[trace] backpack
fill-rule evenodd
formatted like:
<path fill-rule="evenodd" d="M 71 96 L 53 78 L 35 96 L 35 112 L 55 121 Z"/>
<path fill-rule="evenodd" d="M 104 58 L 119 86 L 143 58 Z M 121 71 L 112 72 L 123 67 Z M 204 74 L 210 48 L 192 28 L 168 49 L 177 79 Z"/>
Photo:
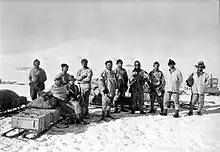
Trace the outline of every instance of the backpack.
<path fill-rule="evenodd" d="M 194 83 L 194 78 L 193 77 L 194 73 L 192 73 L 186 81 L 186 85 L 189 87 L 192 87 Z"/>

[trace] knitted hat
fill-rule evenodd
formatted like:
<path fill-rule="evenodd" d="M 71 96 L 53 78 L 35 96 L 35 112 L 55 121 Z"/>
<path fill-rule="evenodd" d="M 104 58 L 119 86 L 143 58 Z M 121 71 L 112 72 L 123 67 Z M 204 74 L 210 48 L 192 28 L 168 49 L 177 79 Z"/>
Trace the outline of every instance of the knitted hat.
<path fill-rule="evenodd" d="M 35 63 L 36 62 L 40 63 L 41 62 L 37 59 L 35 59 L 33 62 L 34 65 Z"/>
<path fill-rule="evenodd" d="M 169 59 L 168 66 L 173 65 L 177 64 L 174 62 L 176 61 L 174 61 L 171 59 Z"/>

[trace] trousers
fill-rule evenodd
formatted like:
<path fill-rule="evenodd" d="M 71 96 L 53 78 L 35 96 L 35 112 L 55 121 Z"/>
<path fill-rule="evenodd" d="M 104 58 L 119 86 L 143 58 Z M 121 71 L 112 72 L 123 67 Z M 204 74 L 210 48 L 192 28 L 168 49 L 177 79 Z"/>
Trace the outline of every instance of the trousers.
<path fill-rule="evenodd" d="M 134 109 L 137 107 L 137 102 L 139 106 L 139 110 L 143 110 L 144 100 L 144 90 L 140 90 L 138 91 L 132 91 L 131 94 L 131 100 L 132 104 L 131 102 L 131 108 Z"/>
<path fill-rule="evenodd" d="M 81 88 L 81 93 L 82 99 L 81 103 L 82 115 L 84 116 L 88 115 L 89 111 L 89 97 L 91 90 L 90 88 L 85 88 L 81 87 L 80 90 Z"/>
<path fill-rule="evenodd" d="M 45 87 L 44 83 L 40 84 L 37 86 L 36 86 L 32 83 L 28 84 L 30 85 L 30 95 L 32 100 L 36 99 L 39 95 L 45 88 Z"/>
<path fill-rule="evenodd" d="M 168 104 L 171 98 L 171 95 L 173 97 L 175 106 L 175 110 L 179 110 L 180 106 L 179 97 L 179 93 L 173 92 L 165 92 L 163 103 L 164 103 L 164 109 L 168 109 Z"/>
<path fill-rule="evenodd" d="M 193 106 L 198 103 L 198 111 L 201 111 L 202 109 L 203 108 L 205 95 L 203 94 L 192 94 L 192 101 L 191 101 Z"/>
<path fill-rule="evenodd" d="M 157 92 L 155 91 L 157 90 L 152 90 L 150 93 L 150 98 L 151 106 L 151 110 L 154 110 L 154 104 L 156 99 L 159 104 L 162 111 L 163 111 L 163 94 L 159 96 Z"/>
<path fill-rule="evenodd" d="M 114 97 L 110 97 L 105 94 L 103 95 L 102 96 L 102 112 L 104 115 L 105 117 L 108 111 L 109 113 L 110 111 L 110 107 L 113 101 Z"/>

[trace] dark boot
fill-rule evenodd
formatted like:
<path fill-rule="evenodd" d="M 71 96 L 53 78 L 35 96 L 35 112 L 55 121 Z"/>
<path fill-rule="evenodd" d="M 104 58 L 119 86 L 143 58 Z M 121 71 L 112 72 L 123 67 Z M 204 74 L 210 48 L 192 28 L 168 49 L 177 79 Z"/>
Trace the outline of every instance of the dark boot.
<path fill-rule="evenodd" d="M 187 116 L 189 116 L 193 115 L 193 111 L 194 107 L 192 104 L 192 102 L 190 102 L 189 107 L 190 105 L 190 110 L 187 114 Z"/>
<path fill-rule="evenodd" d="M 198 110 L 197 115 L 202 116 L 202 114 L 200 110 L 199 112 Z"/>
<path fill-rule="evenodd" d="M 84 120 L 80 114 L 78 114 L 76 115 L 77 119 L 76 123 L 79 124 L 85 125 L 88 124 L 90 124 L 85 121 Z"/>
<path fill-rule="evenodd" d="M 132 108 L 131 110 L 131 114 L 135 114 L 135 108 Z"/>
<path fill-rule="evenodd" d="M 90 119 L 90 115 L 88 114 L 83 117 L 85 119 Z"/>
<path fill-rule="evenodd" d="M 115 113 L 120 113 L 119 107 L 117 106 L 115 106 L 114 114 Z"/>
<path fill-rule="evenodd" d="M 160 115 L 165 116 L 167 116 L 168 110 L 169 109 L 164 109 L 160 114 Z"/>
<path fill-rule="evenodd" d="M 154 101 L 151 100 L 151 103 L 150 108 L 151 106 L 149 113 L 155 113 L 154 105 Z"/>
<path fill-rule="evenodd" d="M 175 118 L 181 117 L 179 115 L 179 110 L 176 110 L 174 115 L 172 116 Z"/>
<path fill-rule="evenodd" d="M 102 115 L 100 121 L 103 121 L 101 120 L 106 121 L 107 121 L 106 116 L 105 112 L 106 113 L 103 109 L 102 111 Z"/>
<path fill-rule="evenodd" d="M 203 114 L 201 113 L 203 105 L 202 104 L 198 104 L 198 108 L 197 115 L 201 116 Z"/>
<path fill-rule="evenodd" d="M 128 112 L 130 111 L 123 106 L 125 105 L 121 105 L 121 111 L 124 112 Z"/>
<path fill-rule="evenodd" d="M 105 117 L 101 117 L 100 121 L 104 121 L 108 122 L 109 120 Z"/>
<path fill-rule="evenodd" d="M 83 117 L 85 119 L 90 119 L 90 115 L 87 109 Z"/>
<path fill-rule="evenodd" d="M 193 114 L 192 110 L 191 112 L 190 110 L 187 114 L 187 116 L 192 116 Z"/>
<path fill-rule="evenodd" d="M 155 114 L 153 113 L 156 113 L 156 109 L 149 109 L 151 110 L 147 113 Z"/>
<path fill-rule="evenodd" d="M 75 119 L 68 118 L 64 120 L 66 121 L 63 121 L 70 125 L 76 124 L 77 122 L 77 120 Z"/>
<path fill-rule="evenodd" d="M 85 120 L 81 118 L 77 120 L 77 123 L 83 125 L 85 125 L 90 124 L 88 122 L 84 121 Z"/>
<path fill-rule="evenodd" d="M 112 119 L 116 119 L 110 115 L 110 110 L 107 110 L 107 115 L 105 116 Z"/>
<path fill-rule="evenodd" d="M 140 114 L 145 114 L 147 113 L 142 110 L 140 110 Z"/>
<path fill-rule="evenodd" d="M 164 110 L 163 103 L 159 103 L 161 111 L 161 114 Z"/>

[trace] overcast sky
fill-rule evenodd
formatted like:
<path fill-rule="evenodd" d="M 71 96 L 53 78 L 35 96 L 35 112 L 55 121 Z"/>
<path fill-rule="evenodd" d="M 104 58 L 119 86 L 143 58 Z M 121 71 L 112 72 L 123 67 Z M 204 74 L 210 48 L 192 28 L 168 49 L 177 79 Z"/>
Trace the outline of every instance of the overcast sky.
<path fill-rule="evenodd" d="M 179 68 L 186 72 L 190 72 L 198 60 L 204 60 L 207 66 L 207 72 L 211 73 L 216 76 L 220 77 L 220 32 L 219 9 L 219 2 L 216 0 L 199 0 L 155 1 L 150 1 L 132 0 L 125 2 L 114 2 L 109 0 L 104 2 L 94 1 L 88 1 L 84 2 L 76 1 L 72 2 L 68 1 L 60 2 L 56 1 L 36 2 L 18 1 L 9 2 L 0 2 L 0 49 L 1 55 L 10 53 L 14 54 L 18 54 L 26 52 L 36 52 L 53 48 L 66 43 L 73 43 L 77 45 L 78 50 L 71 50 L 79 55 L 80 49 L 84 49 L 82 56 L 84 55 L 91 59 L 94 65 L 94 58 L 98 54 L 105 58 L 114 57 L 139 59 L 149 71 L 154 61 L 158 60 L 164 65 L 162 69 L 167 69 L 167 62 L 170 57 L 178 63 Z"/>

